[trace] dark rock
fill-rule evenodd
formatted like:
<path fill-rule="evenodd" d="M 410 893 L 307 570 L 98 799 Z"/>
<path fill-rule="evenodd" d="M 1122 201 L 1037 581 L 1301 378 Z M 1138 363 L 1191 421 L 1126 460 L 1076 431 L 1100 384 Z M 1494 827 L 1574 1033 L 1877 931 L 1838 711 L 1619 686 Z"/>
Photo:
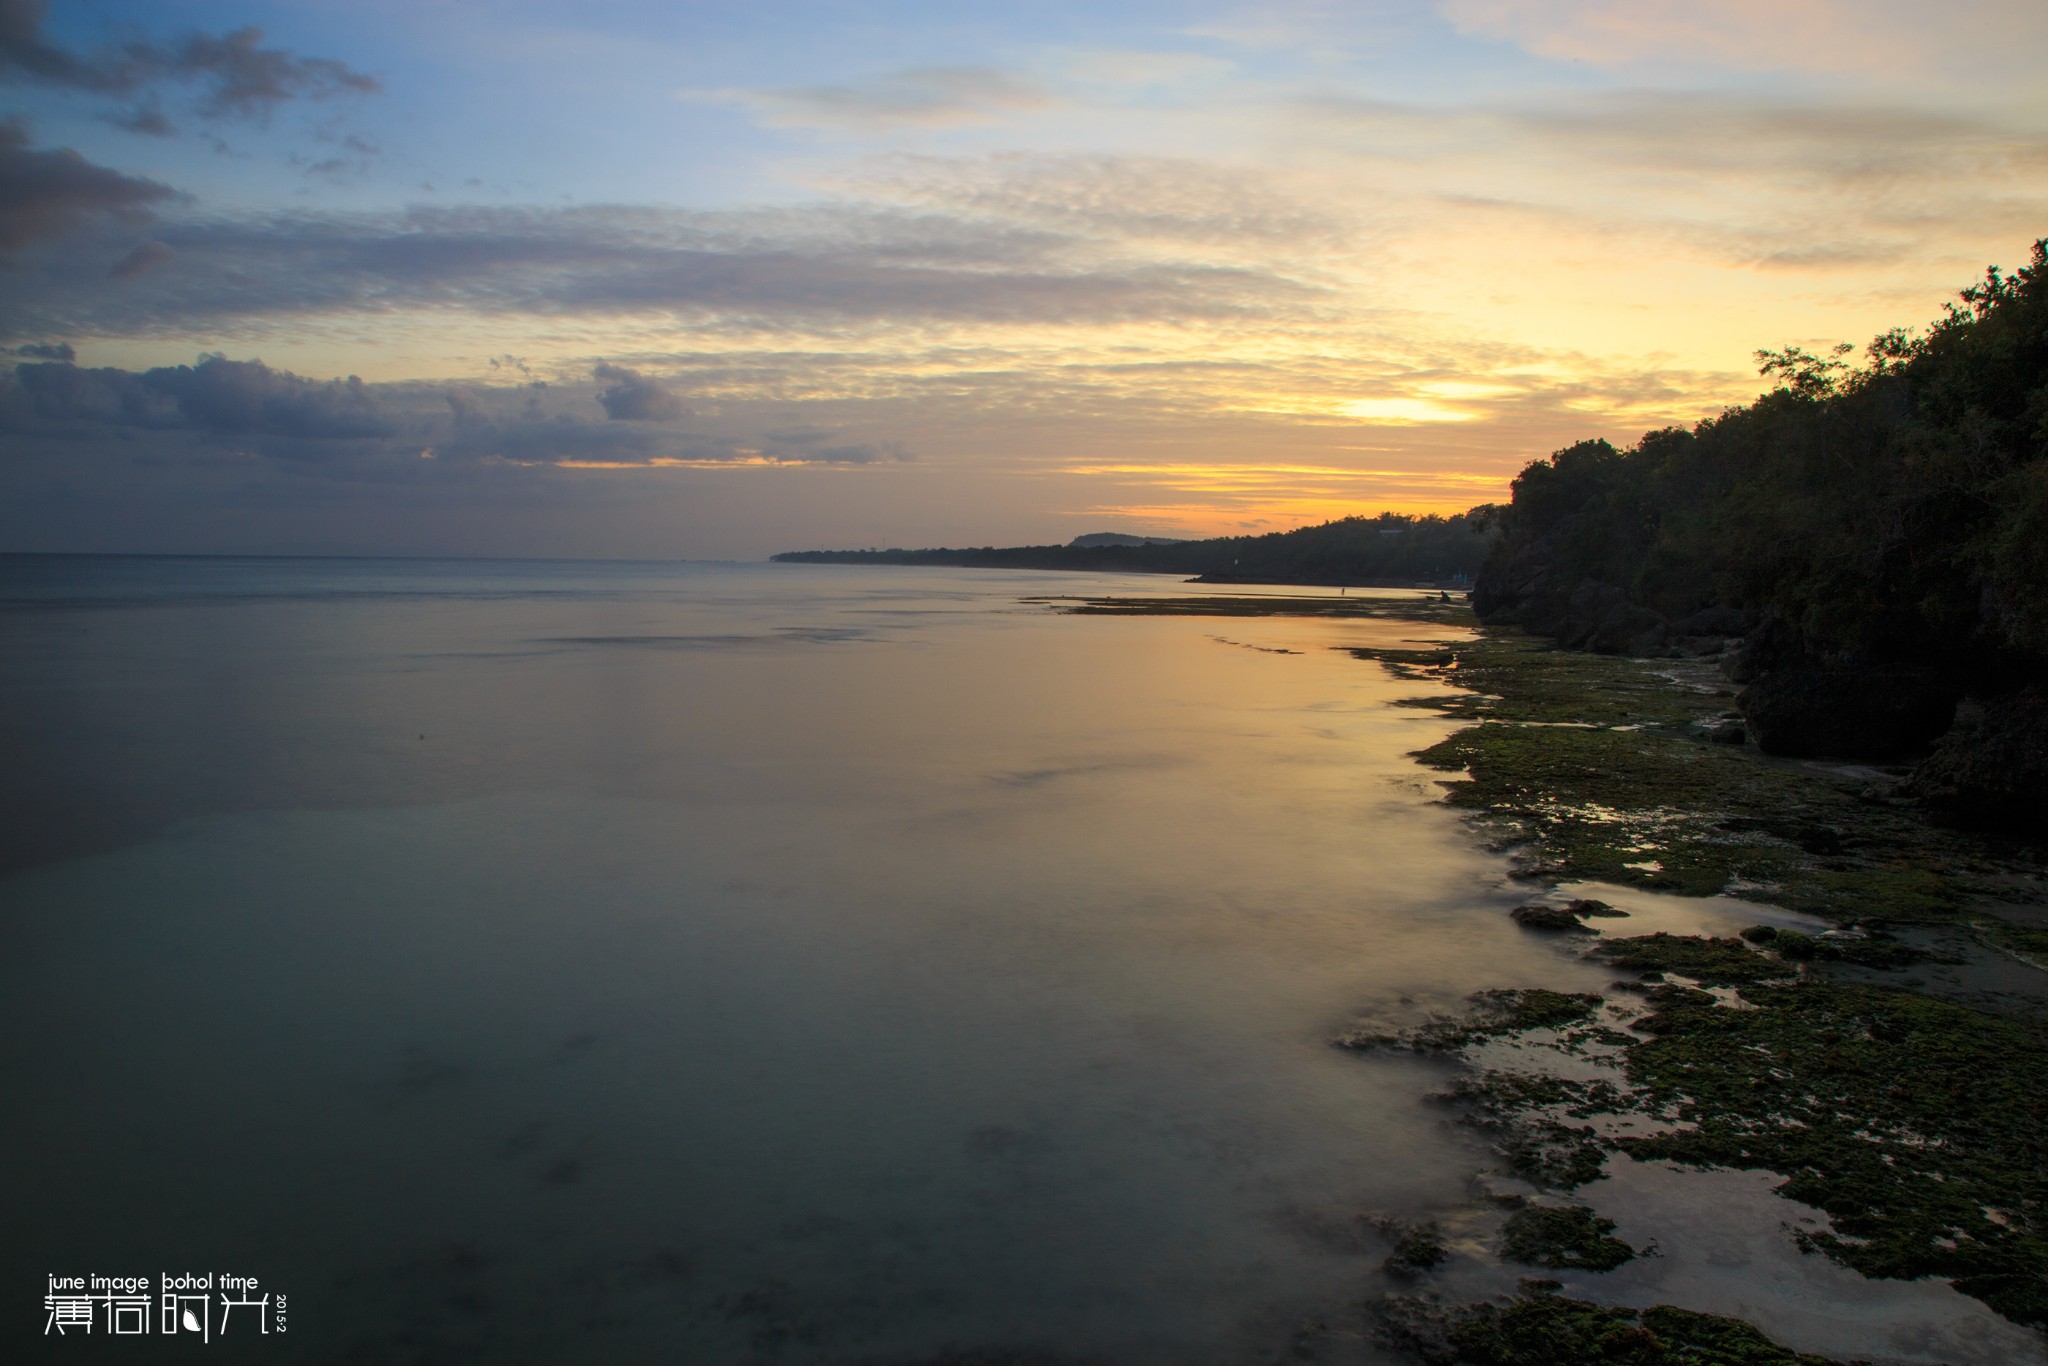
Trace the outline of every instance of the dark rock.
<path fill-rule="evenodd" d="M 1668 654 L 1668 627 L 1661 616 L 1631 602 L 1626 589 L 1588 577 L 1571 584 L 1560 583 L 1554 571 L 1555 552 L 1548 538 L 1525 543 L 1505 565 L 1484 569 L 1470 597 L 1477 616 L 1490 623 L 1519 625 L 1535 634 L 1549 636 L 1565 647 L 1609 654 L 1654 655 Z M 1718 636 L 1713 651 L 1721 648 Z"/>
<path fill-rule="evenodd" d="M 1594 636 L 1611 621 L 1618 619 L 1628 611 L 1629 603 L 1626 592 L 1618 587 L 1593 580 L 1580 581 L 1571 594 L 1562 632 L 1559 637 L 1560 643 L 1575 648 L 1587 647 Z"/>
<path fill-rule="evenodd" d="M 1590 899 L 1578 899 L 1555 905 L 1530 903 L 1515 907 L 1510 913 L 1510 917 L 1527 929 L 1558 932 L 1593 932 L 1581 921 L 1588 917 L 1626 917 L 1627 913 L 1617 910 L 1603 902 Z"/>
<path fill-rule="evenodd" d="M 1841 854 L 1850 845 L 1840 829 L 1815 820 L 1789 815 L 1739 816 L 1725 818 L 1718 823 L 1721 829 L 1732 833 L 1749 832 L 1763 833 L 1796 846 L 1808 853 L 1829 857 Z"/>
<path fill-rule="evenodd" d="M 1564 908 L 1535 904 L 1526 904 L 1514 908 L 1510 913 L 1511 917 L 1526 929 L 1542 931 L 1592 933 L 1578 917 Z"/>
<path fill-rule="evenodd" d="M 1624 604 L 1600 623 L 1588 637 L 1584 647 L 1596 653 L 1624 655 L 1638 657 L 1661 654 L 1666 646 L 1667 632 L 1662 618 L 1647 609 Z"/>
<path fill-rule="evenodd" d="M 1483 620 L 1509 620 L 1529 624 L 1521 619 L 1522 610 L 1547 590 L 1554 552 L 1548 539 L 1539 539 L 1521 546 L 1508 562 L 1496 570 L 1491 565 L 1482 570 L 1470 595 L 1475 613 Z"/>
<path fill-rule="evenodd" d="M 2036 686 L 1986 702 L 1972 725 L 1959 724 L 1913 772 L 1902 790 L 1934 807 L 1993 824 L 2038 829 L 2048 822 L 2048 690 Z"/>
<path fill-rule="evenodd" d="M 1669 642 L 1670 650 L 1681 656 L 1699 658 L 1718 655 L 1728 648 L 1729 639 L 1725 637 L 1675 634 L 1677 628 L 1673 628 L 1674 633 Z"/>
<path fill-rule="evenodd" d="M 1897 759 L 1918 753 L 1948 729 L 1954 717 L 1955 699 L 1931 670 L 1895 666 L 1854 669 L 1794 666 L 1760 672 L 1736 699 L 1761 749 L 1775 755 L 1873 760 Z"/>
<path fill-rule="evenodd" d="M 1387 1225 L 1388 1231 L 1397 1234 L 1395 1250 L 1384 1260 L 1383 1269 L 1391 1275 L 1404 1278 L 1413 1278 L 1439 1265 L 1449 1257 L 1449 1250 L 1434 1222 L 1413 1226 Z"/>
<path fill-rule="evenodd" d="M 1650 654 L 1663 652 L 1667 632 L 1662 617 L 1631 603 L 1624 589 L 1591 579 L 1581 581 L 1560 604 L 1555 597 L 1538 596 L 1527 600 L 1512 618 L 1532 631 L 1553 636 L 1562 646 L 1608 654 Z"/>
<path fill-rule="evenodd" d="M 1740 722 L 1732 720 L 1722 720 L 1703 724 L 1702 729 L 1706 738 L 1716 743 L 1738 745 L 1745 743 L 1747 736 L 1745 728 Z"/>
<path fill-rule="evenodd" d="M 1743 636 L 1748 629 L 1749 621 L 1745 613 L 1738 609 L 1724 606 L 1710 606 L 1680 619 L 1671 625 L 1673 635 L 1724 638 Z"/>
<path fill-rule="evenodd" d="M 1799 632 L 1777 617 L 1768 617 L 1742 640 L 1741 644 L 1724 658 L 1722 671 L 1733 683 L 1749 683 L 1773 670 L 1814 664 L 1813 656 Z"/>

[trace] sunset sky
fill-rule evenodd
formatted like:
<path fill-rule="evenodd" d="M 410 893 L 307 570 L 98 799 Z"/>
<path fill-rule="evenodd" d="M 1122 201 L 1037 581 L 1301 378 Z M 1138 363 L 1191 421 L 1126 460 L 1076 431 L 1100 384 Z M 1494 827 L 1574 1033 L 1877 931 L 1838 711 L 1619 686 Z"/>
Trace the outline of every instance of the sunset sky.
<path fill-rule="evenodd" d="M 1152 0 L 967 7 L 909 0 L 734 3 L 417 0 L 0 1 L 0 469 L 0 550 L 333 552 L 755 558 L 789 547 L 1041 543 L 1106 529 L 1192 536 L 1282 529 L 1359 511 L 1453 511 L 1500 497 L 1520 464 L 1573 440 L 1694 422 L 1756 395 L 1755 349 L 1852 341 L 1927 320 L 1988 264 L 2017 265 L 2048 227 L 2048 11 L 2038 0 L 1407 0 L 1261 4 Z"/>

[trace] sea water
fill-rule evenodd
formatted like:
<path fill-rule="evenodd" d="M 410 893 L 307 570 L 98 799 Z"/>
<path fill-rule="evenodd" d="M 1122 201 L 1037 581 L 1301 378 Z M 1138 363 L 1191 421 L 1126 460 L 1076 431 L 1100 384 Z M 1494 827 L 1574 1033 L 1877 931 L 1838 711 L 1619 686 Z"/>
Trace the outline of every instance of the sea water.
<path fill-rule="evenodd" d="M 0 559 L 0 1061 L 10 1112 L 0 1318 L 46 1340 L 46 1277 L 238 1278 L 200 1293 L 209 1349 L 264 1360 L 1193 1364 L 1262 1361 L 1300 1341 L 1325 1358 L 1375 1360 L 1361 1307 L 1386 1288 L 1376 1225 L 1463 1204 L 1486 1150 L 1428 1098 L 1448 1074 L 1412 1059 L 1343 1053 L 1328 1042 L 1361 1016 L 1417 1018 L 1487 986 L 1598 989 L 1607 976 L 1501 914 L 1522 895 L 1410 757 L 1453 724 L 1399 701 L 1427 690 L 1347 650 L 1455 638 L 1452 628 L 1374 620 L 1062 616 L 1031 596 L 1213 592 L 1154 578 L 787 565 L 11 557 Z M 151 1332 L 182 1326 L 154 1297 Z"/>

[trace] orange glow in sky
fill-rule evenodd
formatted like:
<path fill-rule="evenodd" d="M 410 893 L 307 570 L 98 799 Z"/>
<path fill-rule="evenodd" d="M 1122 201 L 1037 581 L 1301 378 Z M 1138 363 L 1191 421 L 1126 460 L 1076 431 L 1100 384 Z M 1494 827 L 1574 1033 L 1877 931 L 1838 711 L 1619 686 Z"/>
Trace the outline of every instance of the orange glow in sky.
<path fill-rule="evenodd" d="M 1377 511 L 1447 512 L 1502 498 L 1520 466 L 1569 442 L 1695 422 L 1755 396 L 1757 348 L 1854 342 L 1926 321 L 1990 262 L 2017 263 L 2048 224 L 2048 10 L 2010 0 L 1932 7 L 1893 0 L 1392 0 L 1375 6 L 1166 4 L 1117 13 L 1057 0 L 958 26 L 907 0 L 860 21 L 805 1 L 713 21 L 698 7 L 468 9 L 376 3 L 377 24 L 263 0 L 219 9 L 222 22 L 259 24 L 294 80 L 244 106 L 172 85 L 113 100 L 102 84 L 0 77 L 24 185 L 68 155 L 100 177 L 81 201 L 26 206 L 4 222 L 1 343 L 21 367 L 54 366 L 0 394 L 19 452 L 0 487 L 0 549 L 297 547 L 747 557 L 799 546 L 1044 543 L 1095 530 L 1215 535 Z M 97 32 L 85 10 L 54 6 L 38 41 L 89 72 Z M 145 33 L 167 20 L 120 0 L 109 12 Z"/>

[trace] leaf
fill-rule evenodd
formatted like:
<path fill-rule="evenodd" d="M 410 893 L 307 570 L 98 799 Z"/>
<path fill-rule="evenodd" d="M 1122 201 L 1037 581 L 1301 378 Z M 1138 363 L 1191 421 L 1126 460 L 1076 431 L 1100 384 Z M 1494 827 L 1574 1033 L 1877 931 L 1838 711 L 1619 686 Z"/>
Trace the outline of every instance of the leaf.
<path fill-rule="evenodd" d="M 191 1310 L 187 1309 L 182 1311 L 182 1320 L 184 1328 L 191 1332 L 203 1332 L 203 1326 Z"/>

